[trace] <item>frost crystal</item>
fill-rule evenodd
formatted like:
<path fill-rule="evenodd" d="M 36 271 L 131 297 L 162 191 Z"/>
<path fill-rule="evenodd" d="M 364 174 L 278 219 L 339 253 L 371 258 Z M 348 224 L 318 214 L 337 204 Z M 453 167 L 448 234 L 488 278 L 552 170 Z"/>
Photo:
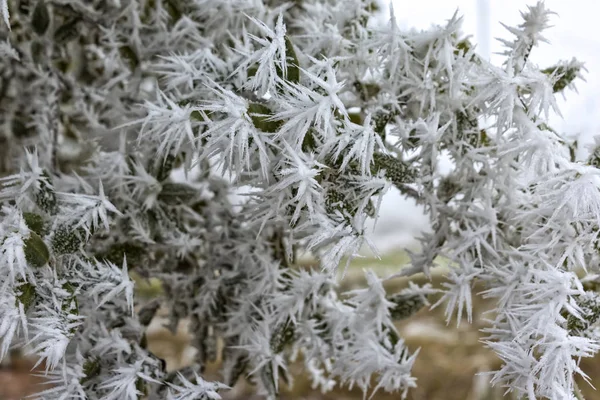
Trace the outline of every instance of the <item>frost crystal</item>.
<path fill-rule="evenodd" d="M 580 61 L 560 61 L 542 71 L 528 60 L 550 25 L 552 14 L 541 1 L 522 12 L 523 24 L 508 28 L 514 39 L 505 41 L 504 64 L 497 66 L 479 58 L 460 30 L 462 20 L 456 13 L 443 25 L 424 31 L 401 31 L 391 10 L 387 27 L 373 27 L 369 20 L 379 8 L 373 0 L 298 0 L 38 1 L 34 3 L 1 1 L 0 72 L 0 360 L 12 349 L 25 346 L 43 367 L 49 383 L 38 398 L 103 400 L 172 399 L 218 399 L 243 376 L 270 398 L 276 398 L 283 383 L 293 384 L 290 365 L 299 355 L 315 386 L 327 392 L 337 385 L 356 386 L 372 397 L 379 389 L 405 396 L 417 383 L 410 371 L 418 354 L 407 349 L 394 323 L 428 305 L 432 287 L 410 287 L 396 294 L 387 294 L 381 278 L 367 270 L 367 287 L 339 294 L 334 273 L 346 268 L 364 244 L 373 247 L 366 221 L 377 216 L 382 197 L 392 185 L 425 208 L 433 231 L 422 235 L 420 251 L 411 253 L 411 264 L 390 276 L 430 275 L 438 255 L 451 260 L 437 306 L 445 307 L 446 319 L 471 322 L 475 283 L 495 305 L 485 341 L 504 363 L 490 380 L 521 398 L 573 399 L 580 357 L 592 357 L 599 349 L 598 256 L 600 224 L 600 151 L 596 142 L 588 160 L 575 160 L 577 144 L 547 125 L 550 112 L 558 112 L 555 96 L 573 85 L 585 69 Z M 192 366 L 167 373 L 164 363 L 148 350 L 146 329 L 161 306 L 169 310 L 169 327 L 174 330 L 184 318 L 189 324 L 196 355 Z M 221 359 L 225 383 L 208 382 L 199 377 L 205 364 Z M 160 295 L 148 303 L 136 294 L 136 285 L 149 278 L 160 283 Z M 315 269 L 300 269 L 296 255 L 309 250 L 319 262 Z M 452 171 L 440 174 L 441 154 L 451 157 Z"/>

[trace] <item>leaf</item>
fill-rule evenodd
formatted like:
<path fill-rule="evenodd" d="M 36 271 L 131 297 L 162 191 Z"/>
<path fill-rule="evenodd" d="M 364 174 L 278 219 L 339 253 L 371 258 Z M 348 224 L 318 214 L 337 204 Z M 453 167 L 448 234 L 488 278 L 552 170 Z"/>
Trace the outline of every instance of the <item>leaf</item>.
<path fill-rule="evenodd" d="M 74 315 L 79 315 L 79 307 L 76 295 L 76 287 L 68 281 L 62 285 L 62 288 L 68 292 L 71 296 L 65 299 L 63 303 L 61 308 L 63 312 L 67 314 Z M 76 331 L 76 327 L 73 327 L 70 331 L 71 334 L 75 334 Z"/>
<path fill-rule="evenodd" d="M 287 35 L 285 37 L 286 60 L 287 62 L 287 79 L 289 82 L 298 83 L 300 80 L 300 74 L 299 63 L 293 44 Z"/>
<path fill-rule="evenodd" d="M 389 297 L 387 300 L 394 304 L 393 307 L 390 307 L 390 314 L 392 319 L 397 321 L 403 319 L 407 318 L 419 311 L 425 304 L 424 300 L 422 295 L 395 294 Z"/>
<path fill-rule="evenodd" d="M 12 132 L 15 138 L 24 138 L 30 135 L 30 131 L 29 130 L 26 126 L 20 119 L 14 118 L 12 121 Z"/>
<path fill-rule="evenodd" d="M 17 297 L 18 301 L 22 304 L 26 312 L 31 306 L 37 298 L 37 294 L 35 288 L 36 287 L 29 283 L 24 283 L 17 288 L 20 293 Z"/>
<path fill-rule="evenodd" d="M 287 345 L 291 343 L 294 337 L 295 333 L 294 326 L 292 322 L 288 320 L 283 326 L 275 330 L 271 338 L 270 342 L 271 348 L 274 353 L 278 353 L 282 352 Z"/>
<path fill-rule="evenodd" d="M 361 114 L 359 113 L 349 113 L 348 115 L 351 122 L 352 122 L 358 125 L 362 125 L 363 124 L 363 120 Z"/>
<path fill-rule="evenodd" d="M 135 382 L 135 386 L 137 390 L 140 394 L 138 394 L 138 399 L 143 399 L 148 393 L 148 389 L 146 381 L 140 377 Z"/>
<path fill-rule="evenodd" d="M 169 15 L 172 18 L 173 22 L 174 22 L 178 21 L 182 16 L 182 7 L 178 0 L 166 0 L 165 3 L 167 11 Z"/>
<path fill-rule="evenodd" d="M 123 258 L 126 257 L 131 270 L 132 269 L 139 264 L 146 252 L 144 248 L 128 242 L 120 242 L 122 243 L 117 243 L 109 247 L 105 253 L 97 257 L 99 259 L 103 259 L 113 263 L 114 264 L 119 264 L 123 262 Z"/>
<path fill-rule="evenodd" d="M 192 201 L 197 197 L 199 193 L 197 189 L 189 185 L 182 183 L 174 183 L 168 182 L 162 184 L 162 189 L 158 196 L 158 200 L 170 205 L 184 204 L 188 204 Z"/>
<path fill-rule="evenodd" d="M 314 134 L 315 132 L 313 128 L 310 128 L 303 138 L 302 146 L 302 150 L 306 152 L 310 152 L 315 150 L 317 147 L 317 142 L 316 142 Z"/>
<path fill-rule="evenodd" d="M 411 183 L 414 178 L 414 171 L 400 160 L 390 155 L 379 153 L 373 153 L 373 164 L 371 167 L 371 171 L 374 175 L 381 170 L 385 170 L 385 177 L 397 187 L 407 183 Z"/>
<path fill-rule="evenodd" d="M 294 49 L 293 44 L 287 35 L 284 36 L 285 43 L 286 65 L 286 70 L 284 75 L 280 66 L 276 64 L 276 72 L 279 77 L 283 80 L 294 83 L 299 83 L 300 79 L 300 75 L 299 62 L 296 53 Z M 257 71 L 257 67 L 253 65 L 248 71 L 248 77 L 254 76 Z"/>
<path fill-rule="evenodd" d="M 381 92 L 381 88 L 378 84 L 369 82 L 365 83 L 358 81 L 354 82 L 354 87 L 363 101 L 366 101 L 376 96 Z"/>
<path fill-rule="evenodd" d="M 268 394 L 274 398 L 277 398 L 278 394 L 278 383 L 275 378 L 276 375 L 274 374 L 272 364 L 268 363 L 261 369 L 260 378 Z"/>
<path fill-rule="evenodd" d="M 79 36 L 79 32 L 77 26 L 80 21 L 81 20 L 77 18 L 73 18 L 55 30 L 54 34 L 54 38 L 56 42 L 63 44 L 71 41 L 75 39 Z"/>
<path fill-rule="evenodd" d="M 80 381 L 81 385 L 88 381 L 100 375 L 101 369 L 101 363 L 99 358 L 94 357 L 86 360 L 83 365 L 83 369 L 84 377 Z"/>
<path fill-rule="evenodd" d="M 140 21 L 145 25 L 147 25 L 153 13 L 156 9 L 156 1 L 154 0 L 149 0 L 144 3 L 144 7 L 141 13 L 140 17 Z"/>
<path fill-rule="evenodd" d="M 195 110 L 190 113 L 190 117 L 195 120 L 198 121 L 202 122 L 206 120 L 205 119 L 201 112 L 197 110 Z"/>
<path fill-rule="evenodd" d="M 157 172 L 156 173 L 156 179 L 160 182 L 164 181 L 170 176 L 171 172 L 175 166 L 175 162 L 177 161 L 177 157 L 173 154 L 169 154 L 162 160 L 157 160 L 158 164 L 158 168 L 156 168 Z"/>
<path fill-rule="evenodd" d="M 25 242 L 25 246 L 24 250 L 26 259 L 29 264 L 33 267 L 42 267 L 47 264 L 50 258 L 50 254 L 48 249 L 42 238 L 36 233 L 30 230 L 29 238 Z"/>
<path fill-rule="evenodd" d="M 38 181 L 40 186 L 38 191 L 35 196 L 35 202 L 41 209 L 50 214 L 55 214 L 58 210 L 58 205 L 56 197 L 54 190 L 52 186 L 52 182 L 50 176 L 47 171 L 44 171 L 41 176 L 45 179 Z"/>
<path fill-rule="evenodd" d="M 53 252 L 57 255 L 71 254 L 76 253 L 79 249 L 83 241 L 80 236 L 78 230 L 69 227 L 65 225 L 60 225 L 54 232 L 51 239 L 51 245 Z"/>
<path fill-rule="evenodd" d="M 33 30 L 39 35 L 43 36 L 47 30 L 50 24 L 50 16 L 46 5 L 44 0 L 39 0 L 36 5 L 33 12 L 31 21 Z"/>
<path fill-rule="evenodd" d="M 278 131 L 282 125 L 282 121 L 276 121 L 270 120 L 272 115 L 272 111 L 266 106 L 262 104 L 258 103 L 249 103 L 248 109 L 248 113 L 253 121 L 254 126 L 264 132 L 270 133 L 274 133 Z"/>
<path fill-rule="evenodd" d="M 234 387 L 240 377 L 245 373 L 247 369 L 249 364 L 249 360 L 247 356 L 241 352 L 237 351 L 232 351 L 230 352 L 224 352 L 224 361 L 225 379 L 226 377 L 225 383 L 227 386 Z M 232 353 L 234 354 L 227 354 Z"/>
<path fill-rule="evenodd" d="M 36 233 L 41 236 L 45 235 L 45 226 L 43 218 L 39 215 L 34 213 L 25 212 L 22 214 L 28 228 L 32 231 Z"/>
<path fill-rule="evenodd" d="M 250 78 L 255 76 L 258 70 L 258 64 L 254 63 L 256 64 L 254 64 L 248 68 L 247 73 L 247 77 Z"/>
<path fill-rule="evenodd" d="M 146 349 L 148 348 L 148 344 L 146 332 L 144 332 L 141 337 L 140 342 L 139 344 L 142 349 Z"/>
<path fill-rule="evenodd" d="M 545 74 L 549 76 L 553 79 L 553 91 L 554 93 L 562 91 L 574 81 L 578 76 L 580 72 L 581 68 L 579 64 L 574 64 L 572 65 L 559 65 L 547 68 L 541 71 Z"/>
<path fill-rule="evenodd" d="M 31 51 L 32 59 L 35 64 L 42 64 L 44 59 L 45 48 L 43 44 L 38 40 L 33 39 L 31 43 Z"/>
<path fill-rule="evenodd" d="M 139 59 L 136 53 L 131 46 L 122 46 L 119 48 L 119 52 L 122 58 L 127 62 L 129 66 L 132 71 L 136 69 L 136 68 L 139 64 Z"/>
<path fill-rule="evenodd" d="M 161 304 L 157 301 L 153 301 L 143 306 L 138 312 L 138 317 L 139 321 L 142 326 L 148 326 L 153 319 L 157 312 Z"/>
<path fill-rule="evenodd" d="M 467 53 L 471 50 L 472 46 L 472 45 L 468 39 L 464 39 L 456 43 L 454 53 L 455 55 L 459 55 L 461 51 L 465 54 Z"/>

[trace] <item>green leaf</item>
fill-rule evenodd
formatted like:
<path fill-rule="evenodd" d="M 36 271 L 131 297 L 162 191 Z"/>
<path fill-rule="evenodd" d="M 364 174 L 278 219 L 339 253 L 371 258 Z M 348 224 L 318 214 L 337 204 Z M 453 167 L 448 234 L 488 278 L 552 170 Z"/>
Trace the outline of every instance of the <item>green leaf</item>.
<path fill-rule="evenodd" d="M 21 119 L 14 118 L 12 121 L 12 132 L 14 137 L 17 138 L 24 138 L 30 136 L 32 132 L 26 126 Z"/>
<path fill-rule="evenodd" d="M 122 58 L 127 62 L 129 66 L 132 71 L 136 69 L 136 68 L 139 64 L 139 59 L 136 53 L 131 46 L 123 46 L 119 48 L 119 52 Z"/>
<path fill-rule="evenodd" d="M 201 112 L 197 110 L 195 110 L 190 113 L 190 117 L 195 120 L 197 121 L 204 122 L 205 120 L 205 119 Z"/>
<path fill-rule="evenodd" d="M 79 315 L 79 308 L 77 299 L 76 294 L 76 287 L 72 283 L 68 282 L 63 283 L 62 288 L 68 292 L 71 296 L 64 300 L 61 308 L 64 313 L 74 315 Z M 74 334 L 76 332 L 76 328 L 71 329 L 71 334 Z"/>
<path fill-rule="evenodd" d="M 359 113 L 349 113 L 348 115 L 351 122 L 352 122 L 358 125 L 362 125 L 363 124 L 363 120 L 361 114 Z"/>
<path fill-rule="evenodd" d="M 30 50 L 34 64 L 43 64 L 44 57 L 46 49 L 45 48 L 43 44 L 38 40 L 35 39 L 31 41 L 31 46 Z"/>
<path fill-rule="evenodd" d="M 264 132 L 270 133 L 274 133 L 278 131 L 282 125 L 282 121 L 275 121 L 270 119 L 272 115 L 272 111 L 266 106 L 262 104 L 258 103 L 249 103 L 248 113 L 251 118 L 253 123 L 256 128 Z"/>
<path fill-rule="evenodd" d="M 386 126 L 392 122 L 394 118 L 398 115 L 398 110 L 394 110 L 390 105 L 385 105 L 383 110 L 376 113 L 373 118 L 374 130 L 382 139 L 384 142 L 386 139 L 386 134 L 385 130 Z"/>
<path fill-rule="evenodd" d="M 468 39 L 464 39 L 456 43 L 455 48 L 453 52 L 456 56 L 462 55 L 471 54 L 469 61 L 480 66 L 482 61 L 477 54 L 471 51 L 473 47 L 472 43 Z"/>
<path fill-rule="evenodd" d="M 464 54 L 468 53 L 471 49 L 472 45 L 468 39 L 464 39 L 460 41 L 455 45 L 454 55 L 458 55 L 462 50 L 463 54 Z"/>
<path fill-rule="evenodd" d="M 275 354 L 282 352 L 285 347 L 292 342 L 295 334 L 294 325 L 289 319 L 283 326 L 275 330 L 275 331 L 271 337 L 270 342 L 271 348 Z"/>
<path fill-rule="evenodd" d="M 37 294 L 35 288 L 36 287 L 29 283 L 24 283 L 18 287 L 19 296 L 18 294 L 17 299 L 24 307 L 26 312 L 34 303 L 37 297 Z"/>
<path fill-rule="evenodd" d="M 160 182 L 164 181 L 169 177 L 171 172 L 175 166 L 175 161 L 176 163 L 177 158 L 174 154 L 169 154 L 162 160 L 157 160 L 158 166 L 156 174 L 156 179 Z"/>
<path fill-rule="evenodd" d="M 254 64 L 248 68 L 247 73 L 247 77 L 250 78 L 255 76 L 258 70 L 258 64 Z"/>
<path fill-rule="evenodd" d="M 298 83 L 300 80 L 300 73 L 299 62 L 293 44 L 286 34 L 285 39 L 286 60 L 287 66 L 286 77 L 289 82 Z"/>
<path fill-rule="evenodd" d="M 153 13 L 156 9 L 156 1 L 154 0 L 149 0 L 144 3 L 144 7 L 141 13 L 140 17 L 140 21 L 145 25 L 147 25 Z"/>
<path fill-rule="evenodd" d="M 104 259 L 116 265 L 121 265 L 125 257 L 127 258 L 127 262 L 130 270 L 134 269 L 141 261 L 147 251 L 143 247 L 133 244 L 125 242 L 117 243 L 112 246 L 103 254 L 96 257 L 99 259 Z"/>
<path fill-rule="evenodd" d="M 53 252 L 57 255 L 71 254 L 75 253 L 79 250 L 81 245 L 83 241 L 78 231 L 69 227 L 65 225 L 60 225 L 54 232 L 51 239 L 51 245 Z"/>
<path fill-rule="evenodd" d="M 580 72 L 581 68 L 580 64 L 573 64 L 571 65 L 563 65 L 553 66 L 542 70 L 542 74 L 543 73 L 553 78 L 553 91 L 554 93 L 562 91 L 575 80 Z"/>
<path fill-rule="evenodd" d="M 42 238 L 36 233 L 30 230 L 29 238 L 25 240 L 25 246 L 24 250 L 26 259 L 29 264 L 33 267 L 42 267 L 47 264 L 50 258 L 50 254 L 48 249 Z"/>
<path fill-rule="evenodd" d="M 46 179 L 38 180 L 40 187 L 38 191 L 35 196 L 36 203 L 41 209 L 50 214 L 55 214 L 58 210 L 58 206 L 56 196 L 54 190 L 52 186 L 52 182 L 50 176 L 47 172 L 43 170 L 42 177 Z"/>
<path fill-rule="evenodd" d="M 373 14 L 379 11 L 380 11 L 380 7 L 377 1 L 373 1 L 366 5 L 365 10 L 368 12 Z"/>
<path fill-rule="evenodd" d="M 287 35 L 284 38 L 285 42 L 286 64 L 286 70 L 283 72 L 280 66 L 276 66 L 276 72 L 280 79 L 293 83 L 298 83 L 300 80 L 300 72 L 299 63 L 293 44 Z M 248 71 L 248 77 L 252 77 L 256 74 L 257 66 L 252 66 Z"/>
<path fill-rule="evenodd" d="M 385 170 L 385 177 L 398 187 L 407 183 L 411 183 L 414 178 L 414 173 L 409 166 L 405 164 L 400 160 L 390 155 L 379 153 L 374 153 L 373 158 L 373 164 L 370 171 L 375 174 L 381 170 Z"/>
<path fill-rule="evenodd" d="M 68 292 L 70 294 L 74 296 L 76 292 L 76 285 L 74 285 L 70 282 L 66 281 L 68 282 L 63 283 L 62 288 Z"/>
<path fill-rule="evenodd" d="M 423 297 L 424 296 L 418 295 L 395 294 L 389 297 L 388 300 L 395 305 L 390 308 L 390 312 L 392 320 L 399 320 L 407 318 L 419 311 L 425 304 Z"/>
<path fill-rule="evenodd" d="M 166 0 L 165 3 L 166 9 L 173 22 L 175 22 L 179 20 L 182 16 L 183 15 L 182 11 L 182 7 L 179 1 L 177 0 Z"/>
<path fill-rule="evenodd" d="M 327 213 L 331 215 L 335 215 L 340 212 L 345 220 L 350 223 L 354 217 L 356 213 L 358 208 L 356 204 L 352 203 L 349 199 L 349 197 L 340 191 L 334 187 L 327 191 L 325 199 L 325 205 Z"/>
<path fill-rule="evenodd" d="M 367 82 L 368 83 L 363 83 L 359 81 L 354 82 L 354 87 L 357 91 L 363 101 L 366 101 L 376 96 L 381 92 L 381 88 L 378 84 Z"/>
<path fill-rule="evenodd" d="M 597 293 L 589 291 L 583 296 L 579 295 L 576 299 L 577 304 L 581 310 L 580 314 L 581 318 L 575 316 L 567 312 L 563 309 L 562 315 L 567 319 L 567 328 L 570 334 L 581 336 L 595 324 L 600 318 L 600 298 Z"/>
<path fill-rule="evenodd" d="M 34 32 L 41 36 L 43 36 L 47 30 L 50 24 L 50 16 L 46 5 L 44 0 L 39 0 L 36 5 L 33 12 L 31 24 Z"/>
<path fill-rule="evenodd" d="M 101 364 L 99 358 L 94 357 L 86 360 L 83 365 L 83 372 L 85 376 L 81 379 L 80 383 L 83 384 L 88 381 L 100 375 L 101 369 Z"/>
<path fill-rule="evenodd" d="M 303 138 L 302 146 L 302 150 L 306 152 L 310 152 L 317 148 L 317 143 L 314 136 L 314 129 L 310 128 Z"/>
<path fill-rule="evenodd" d="M 79 35 L 78 27 L 77 26 L 80 21 L 80 18 L 73 18 L 68 21 L 64 24 L 56 29 L 54 33 L 54 38 L 57 43 L 63 44 L 71 41 L 77 38 Z"/>
<path fill-rule="evenodd" d="M 142 326 L 148 326 L 151 322 L 156 314 L 161 304 L 157 301 L 153 301 L 143 306 L 138 312 L 138 320 Z"/>
<path fill-rule="evenodd" d="M 46 234 L 45 230 L 45 226 L 43 218 L 39 215 L 34 213 L 25 212 L 22 214 L 28 228 L 32 231 L 36 233 L 41 236 L 43 236 Z"/>
<path fill-rule="evenodd" d="M 141 339 L 139 344 L 142 349 L 146 349 L 148 348 L 148 344 L 146 332 L 143 332 Z"/>

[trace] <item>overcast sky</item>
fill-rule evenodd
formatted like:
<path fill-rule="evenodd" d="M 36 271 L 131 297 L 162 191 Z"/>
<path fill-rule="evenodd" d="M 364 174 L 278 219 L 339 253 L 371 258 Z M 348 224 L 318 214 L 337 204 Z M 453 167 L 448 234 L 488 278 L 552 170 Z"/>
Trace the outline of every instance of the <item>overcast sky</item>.
<path fill-rule="evenodd" d="M 552 19 L 552 27 L 545 33 L 550 42 L 535 49 L 530 60 L 543 68 L 555 64 L 557 60 L 576 58 L 585 62 L 589 71 L 586 75 L 587 82 L 577 83 L 579 94 L 569 92 L 566 101 L 559 99 L 559 104 L 564 118 L 555 117 L 551 122 L 557 130 L 573 135 L 581 133 L 584 141 L 589 141 L 592 136 L 600 133 L 600 103 L 598 96 L 600 89 L 600 0 L 545 0 L 546 7 L 557 13 Z M 472 35 L 475 42 L 479 39 L 477 35 L 478 11 L 477 2 L 482 0 L 392 0 L 397 21 L 401 28 L 416 28 L 425 29 L 434 24 L 442 24 L 453 15 L 457 9 L 464 19 L 463 30 L 466 34 Z M 401 198 L 398 192 L 394 191 L 385 197 L 381 209 L 381 213 L 374 237 L 376 243 L 381 250 L 385 251 L 407 243 L 417 230 L 427 227 L 427 218 L 409 201 Z M 515 0 L 487 0 L 489 12 L 489 22 L 490 49 L 492 53 L 501 51 L 502 47 L 493 37 L 509 38 L 510 34 L 499 24 L 502 22 L 510 26 L 518 25 L 522 20 L 519 12 L 536 3 L 535 1 Z M 491 61 L 497 64 L 501 63 L 500 56 L 492 54 Z"/>
<path fill-rule="evenodd" d="M 579 95 L 568 92 L 567 101 L 560 101 L 561 109 L 564 119 L 557 118 L 552 122 L 558 129 L 571 134 L 583 133 L 587 138 L 600 132 L 600 103 L 597 99 L 600 88 L 600 22 L 598 18 L 600 14 L 600 0 L 545 0 L 546 7 L 558 14 L 552 17 L 553 27 L 545 32 L 551 44 L 544 44 L 533 51 L 531 60 L 541 67 L 550 66 L 560 59 L 569 59 L 573 57 L 585 62 L 589 71 L 586 75 L 587 83 L 581 81 L 578 85 Z M 526 10 L 527 5 L 533 5 L 536 1 L 511 0 L 393 0 L 396 17 L 401 27 L 413 27 L 425 29 L 434 24 L 440 24 L 452 16 L 457 9 L 464 19 L 463 30 L 466 34 L 473 35 L 473 39 L 477 43 L 478 2 L 487 3 L 489 10 L 489 33 L 492 39 L 490 44 L 492 53 L 502 50 L 501 44 L 492 38 L 498 37 L 509 38 L 510 34 L 501 26 L 500 22 L 513 26 L 522 22 L 519 11 Z M 500 56 L 492 55 L 492 61 L 496 63 L 502 62 Z"/>

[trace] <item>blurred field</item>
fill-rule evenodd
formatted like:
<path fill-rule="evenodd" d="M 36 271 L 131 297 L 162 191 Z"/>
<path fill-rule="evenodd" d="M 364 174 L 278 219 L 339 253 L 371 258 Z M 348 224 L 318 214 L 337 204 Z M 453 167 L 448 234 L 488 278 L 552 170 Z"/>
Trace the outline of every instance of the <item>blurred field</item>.
<path fill-rule="evenodd" d="M 433 310 L 425 309 L 397 325 L 411 351 L 420 350 L 413 372 L 418 381 L 418 388 L 409 391 L 408 400 L 493 400 L 512 397 L 502 397 L 502 389 L 489 387 L 489 377 L 481 374 L 496 369 L 501 365 L 495 355 L 481 344 L 479 329 L 486 325 L 481 314 L 490 308 L 491 304 L 475 296 L 473 325 L 463 321 L 458 327 L 455 320 L 447 327 L 443 314 L 443 307 Z M 165 359 L 170 370 L 178 369 L 191 363 L 195 350 L 189 346 L 190 336 L 186 329 L 186 324 L 182 323 L 178 332 L 175 336 L 162 326 L 168 316 L 164 313 L 152 323 L 148 333 L 149 347 L 158 356 Z M 358 390 L 351 391 L 340 389 L 324 394 L 312 389 L 309 380 L 299 363 L 290 367 L 296 379 L 292 388 L 282 388 L 281 400 L 354 400 L 363 399 L 363 394 Z M 340 292 L 360 286 L 364 283 L 363 268 L 374 268 L 381 277 L 396 271 L 409 260 L 405 253 L 387 254 L 380 260 L 359 258 L 353 262 L 341 284 Z M 18 390 L 31 390 L 40 380 L 29 375 L 26 362 L 21 361 L 15 368 L 0 369 L 0 400 L 19 400 Z M 225 400 L 258 400 L 262 397 L 253 396 L 253 388 L 241 381 L 233 390 L 224 394 Z M 589 374 L 592 382 L 600 382 L 600 358 L 590 360 L 584 359 L 581 364 L 584 371 Z M 386 284 L 387 293 L 394 293 L 407 285 L 407 279 L 395 279 Z M 600 394 L 587 384 L 579 382 L 586 400 L 600 399 Z M 435 288 L 443 282 L 443 275 L 447 267 L 442 266 L 433 271 L 432 283 Z M 205 379 L 219 380 L 218 362 L 207 367 Z M 142 284 L 137 287 L 145 295 L 153 295 L 158 291 L 156 284 Z M 400 398 L 399 393 L 389 394 L 379 391 L 372 399 L 390 400 Z M 419 284 L 427 283 L 425 276 L 418 276 L 412 280 Z"/>

